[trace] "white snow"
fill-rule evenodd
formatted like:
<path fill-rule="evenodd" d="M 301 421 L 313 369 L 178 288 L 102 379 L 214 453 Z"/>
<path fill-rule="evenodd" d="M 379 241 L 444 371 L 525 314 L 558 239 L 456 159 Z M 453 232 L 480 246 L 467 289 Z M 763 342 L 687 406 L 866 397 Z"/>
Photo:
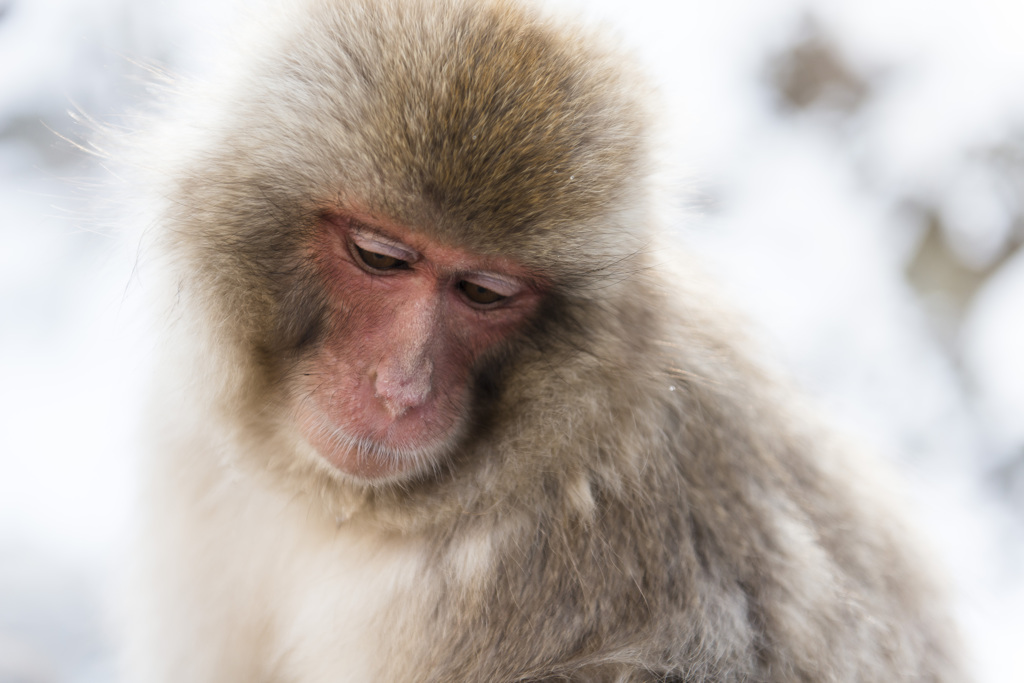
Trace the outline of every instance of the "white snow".
<path fill-rule="evenodd" d="M 965 361 L 973 379 L 984 421 L 993 438 L 1007 445 L 1024 443 L 1024 252 L 1020 252 L 1003 266 L 979 293 L 970 311 L 964 335 Z"/>

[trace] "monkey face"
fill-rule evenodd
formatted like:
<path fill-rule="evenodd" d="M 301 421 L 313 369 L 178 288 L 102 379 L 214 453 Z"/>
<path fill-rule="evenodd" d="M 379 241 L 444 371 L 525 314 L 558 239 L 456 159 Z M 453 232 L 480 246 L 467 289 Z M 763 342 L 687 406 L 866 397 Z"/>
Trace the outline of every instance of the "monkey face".
<path fill-rule="evenodd" d="M 437 465 L 458 440 L 468 419 L 474 371 L 479 359 L 511 336 L 535 310 L 542 294 L 540 281 L 510 260 L 478 255 L 464 249 L 449 246 L 399 224 L 370 215 L 330 215 L 323 220 L 315 249 L 323 274 L 330 305 L 328 330 L 317 354 L 305 363 L 296 407 L 298 423 L 305 438 L 326 461 L 345 474 L 366 481 L 391 480 L 407 477 Z"/>

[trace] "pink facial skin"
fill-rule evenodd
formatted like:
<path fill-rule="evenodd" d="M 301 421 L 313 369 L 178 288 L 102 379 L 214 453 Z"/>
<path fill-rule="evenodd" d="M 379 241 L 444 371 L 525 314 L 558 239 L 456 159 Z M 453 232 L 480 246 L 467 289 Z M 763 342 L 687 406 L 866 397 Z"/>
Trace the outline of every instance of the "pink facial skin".
<path fill-rule="evenodd" d="M 342 473 L 367 482 L 395 480 L 434 467 L 459 438 L 468 410 L 470 374 L 477 357 L 513 334 L 537 306 L 541 293 L 537 280 L 511 261 L 486 257 L 439 243 L 402 225 L 361 214 L 345 214 L 325 218 L 315 256 L 323 268 L 334 307 L 333 331 L 306 370 L 306 383 L 298 393 L 297 418 L 304 436 L 326 461 Z"/>

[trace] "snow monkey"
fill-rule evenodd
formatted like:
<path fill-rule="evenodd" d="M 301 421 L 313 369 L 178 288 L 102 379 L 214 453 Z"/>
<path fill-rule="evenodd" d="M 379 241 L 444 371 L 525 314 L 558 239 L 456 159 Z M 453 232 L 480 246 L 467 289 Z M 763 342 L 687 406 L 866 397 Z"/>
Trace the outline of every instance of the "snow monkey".
<path fill-rule="evenodd" d="M 130 680 L 142 683 L 637 681 L 835 682 L 962 681 L 939 594 L 862 461 L 806 418 L 779 384 L 760 371 L 686 264 L 663 249 L 649 90 L 628 58 L 605 35 L 506 0 L 293 0 L 243 36 L 228 67 L 207 86 L 181 87 L 185 104 L 157 127 L 147 157 L 156 216 L 148 245 L 166 276 L 166 340 L 156 397 L 126 663 Z"/>

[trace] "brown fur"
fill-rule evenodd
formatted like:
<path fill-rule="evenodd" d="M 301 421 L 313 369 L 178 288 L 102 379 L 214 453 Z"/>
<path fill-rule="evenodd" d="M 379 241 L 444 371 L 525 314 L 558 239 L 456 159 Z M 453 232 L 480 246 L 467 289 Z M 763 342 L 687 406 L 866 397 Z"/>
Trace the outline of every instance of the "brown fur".
<path fill-rule="evenodd" d="M 815 428 L 746 358 L 721 315 L 690 276 L 659 261 L 645 92 L 621 56 L 597 36 L 547 23 L 531 11 L 501 0 L 311 0 L 252 42 L 253 55 L 207 91 L 210 110 L 179 123 L 167 147 L 158 238 L 172 273 L 167 373 L 156 410 L 158 451 L 148 473 L 148 500 L 129 667 L 139 681 L 415 680 L 420 681 L 962 681 L 942 608 L 925 569 L 860 462 Z M 479 363 L 471 430 L 439 471 L 399 485 L 367 486 L 348 481 L 299 448 L 289 413 L 297 366 L 331 333 L 324 293 L 306 248 L 322 211 L 355 207 L 384 215 L 466 249 L 512 257 L 549 281 L 548 296 L 527 330 Z"/>

